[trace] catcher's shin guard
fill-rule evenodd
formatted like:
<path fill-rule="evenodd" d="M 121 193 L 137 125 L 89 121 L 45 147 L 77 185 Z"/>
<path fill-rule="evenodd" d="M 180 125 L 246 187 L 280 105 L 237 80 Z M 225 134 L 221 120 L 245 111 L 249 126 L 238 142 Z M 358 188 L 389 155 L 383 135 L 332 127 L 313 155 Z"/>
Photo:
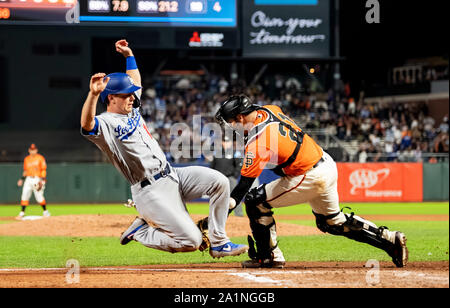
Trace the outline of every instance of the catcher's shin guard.
<path fill-rule="evenodd" d="M 265 259 L 273 260 L 272 250 L 276 248 L 276 226 L 271 209 L 272 208 L 266 201 L 265 185 L 251 190 L 247 195 L 245 199 L 246 210 L 252 232 L 256 245 L 256 252 L 253 248 L 253 241 L 249 236 L 249 247 L 251 247 L 249 251 L 249 257 L 252 259 L 266 260 Z"/>
<path fill-rule="evenodd" d="M 328 221 L 341 214 L 341 212 L 327 216 L 319 214 L 313 212 L 316 218 L 316 225 L 321 231 L 335 235 L 341 235 L 356 241 L 365 243 L 383 250 L 390 255 L 396 238 L 392 238 L 392 232 L 387 231 L 387 227 L 378 227 L 373 223 L 358 216 L 355 216 L 353 212 L 350 215 L 343 213 L 345 217 L 345 222 L 341 224 L 333 225 L 328 224 Z"/>

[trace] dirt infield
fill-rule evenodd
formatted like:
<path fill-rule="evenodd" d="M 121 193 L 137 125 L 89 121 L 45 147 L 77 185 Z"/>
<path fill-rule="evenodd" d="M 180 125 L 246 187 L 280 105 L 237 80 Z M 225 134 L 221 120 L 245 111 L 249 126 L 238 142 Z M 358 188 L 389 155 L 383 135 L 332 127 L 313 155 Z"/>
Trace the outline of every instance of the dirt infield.
<path fill-rule="evenodd" d="M 135 216 L 131 215 L 110 215 L 100 214 L 98 215 L 78 215 L 56 216 L 37 220 L 23 221 L 15 221 L 13 217 L 3 217 L 0 219 L 11 223 L 0 224 L 0 236 L 59 236 L 82 237 L 117 237 L 126 229 L 133 220 Z M 282 236 L 303 235 L 315 235 L 322 234 L 317 228 L 309 226 L 305 226 L 288 223 L 282 221 L 295 220 L 307 220 L 314 221 L 314 215 L 275 215 L 277 222 L 277 233 Z M 370 215 L 364 217 L 372 221 L 383 220 L 435 221 L 449 221 L 449 215 Z M 245 236 L 251 233 L 247 218 L 243 217 L 229 216 L 226 227 L 228 236 L 232 237 Z M 194 222 L 205 216 L 197 215 L 191 215 Z"/>
<path fill-rule="evenodd" d="M 58 236 L 81 237 L 118 237 L 130 224 L 134 220 L 135 216 L 131 215 L 100 215 L 77 215 L 57 216 L 29 221 L 14 221 L 13 217 L 6 218 L 13 223 L 0 224 L 0 236 Z M 251 233 L 247 217 L 242 217 L 230 216 L 227 221 L 226 230 L 229 237 L 245 236 Z M 297 225 L 281 222 L 277 224 L 278 234 L 283 236 L 296 235 L 313 235 L 322 233 L 314 227 Z M 195 221 L 204 217 L 199 215 L 191 215 L 192 219 Z"/>
<path fill-rule="evenodd" d="M 242 269 L 238 263 L 229 263 L 197 264 L 189 266 L 183 265 L 170 265 L 100 268 L 81 268 L 77 281 L 73 275 L 66 279 L 68 269 L 18 269 L 0 270 L 0 287 L 80 288 L 95 288 L 99 287 L 118 288 L 128 287 L 133 288 L 400 288 L 449 288 L 449 262 L 422 262 L 412 263 L 401 269 L 396 268 L 389 262 L 382 262 L 378 271 L 372 268 L 366 268 L 363 263 L 355 262 L 306 262 L 298 263 L 288 262 L 285 269 Z"/>
<path fill-rule="evenodd" d="M 88 268 L 81 268 L 77 280 L 68 275 L 69 268 L 49 269 L 0 269 L 0 288 L 20 287 L 33 288 L 121 288 L 125 287 L 140 288 L 397 288 L 449 288 L 449 261 L 438 262 L 416 262 L 408 264 L 406 268 L 398 269 L 390 262 L 380 262 L 379 268 L 365 267 L 364 262 L 288 262 L 284 269 L 242 269 L 239 263 L 222 263 L 179 265 L 166 265 Z M 0 236 L 60 236 L 83 237 L 95 236 L 116 237 L 129 226 L 134 217 L 133 215 L 71 215 L 69 216 L 58 216 L 30 221 L 16 221 L 11 217 L 1 219 L 9 222 L 0 225 Z M 322 234 L 315 227 L 303 226 L 282 222 L 282 220 L 314 220 L 312 214 L 303 216 L 277 216 L 278 233 L 283 236 L 296 235 L 309 235 Z M 227 233 L 231 237 L 250 235 L 247 218 L 231 216 L 227 222 Z M 432 215 L 433 217 L 414 216 L 414 220 L 448 220 L 448 215 Z M 369 216 L 374 220 L 403 220 L 397 216 Z M 199 215 L 191 215 L 194 221 L 203 217 Z M 411 221 L 411 217 L 401 217 Z"/>

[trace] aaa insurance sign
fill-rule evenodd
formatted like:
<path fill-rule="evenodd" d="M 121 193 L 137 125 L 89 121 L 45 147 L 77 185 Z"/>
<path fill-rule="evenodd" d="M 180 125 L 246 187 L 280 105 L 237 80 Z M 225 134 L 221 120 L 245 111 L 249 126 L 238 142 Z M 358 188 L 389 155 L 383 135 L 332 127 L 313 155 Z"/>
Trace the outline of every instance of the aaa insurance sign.
<path fill-rule="evenodd" d="M 339 174 L 338 187 L 339 195 L 341 201 L 422 201 L 423 199 L 423 184 L 422 186 L 423 171 L 422 164 L 418 163 L 371 163 L 367 164 L 351 163 L 338 163 L 338 170 Z"/>

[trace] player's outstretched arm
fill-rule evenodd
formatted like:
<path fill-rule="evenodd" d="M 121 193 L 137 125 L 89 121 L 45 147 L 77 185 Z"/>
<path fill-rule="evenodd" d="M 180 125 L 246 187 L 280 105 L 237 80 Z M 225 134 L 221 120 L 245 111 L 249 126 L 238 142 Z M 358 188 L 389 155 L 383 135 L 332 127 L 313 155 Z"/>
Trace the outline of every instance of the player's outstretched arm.
<path fill-rule="evenodd" d="M 129 47 L 129 43 L 124 39 L 117 41 L 115 44 L 116 51 L 121 54 L 126 58 L 127 63 L 126 67 L 126 72 L 133 80 L 135 85 L 142 87 L 140 86 L 142 86 L 140 73 L 136 63 L 132 49 Z M 141 90 L 139 90 L 139 94 L 141 94 Z"/>
<path fill-rule="evenodd" d="M 100 94 L 106 87 L 110 77 L 105 78 L 106 74 L 104 73 L 97 73 L 91 77 L 90 82 L 90 90 L 86 100 L 83 106 L 81 116 L 81 127 L 86 131 L 93 131 L 95 124 L 95 118 L 97 102 Z"/>

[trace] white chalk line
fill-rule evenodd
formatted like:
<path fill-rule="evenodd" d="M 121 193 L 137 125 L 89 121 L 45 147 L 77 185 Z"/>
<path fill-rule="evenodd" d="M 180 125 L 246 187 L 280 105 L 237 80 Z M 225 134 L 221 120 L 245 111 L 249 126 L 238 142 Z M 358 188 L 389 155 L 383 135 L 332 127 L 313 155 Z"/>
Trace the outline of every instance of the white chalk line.
<path fill-rule="evenodd" d="M 171 268 L 117 268 L 99 267 L 85 268 L 81 267 L 80 272 L 110 271 L 118 271 L 116 272 L 125 271 L 150 272 L 195 272 L 218 273 L 222 272 L 225 273 L 237 273 L 239 270 L 239 273 L 245 272 L 245 270 L 229 269 L 193 269 Z M 42 272 L 55 271 L 67 271 L 68 268 L 19 268 L 1 269 L 0 267 L 0 272 L 17 272 L 17 273 L 30 271 L 35 272 L 44 271 Z M 264 271 L 258 272 L 258 275 L 283 274 L 300 273 L 296 271 L 286 271 L 280 270 L 278 271 Z M 307 271 L 306 273 L 315 273 L 312 271 Z M 255 273 L 254 269 L 253 271 L 247 273 Z"/>
<path fill-rule="evenodd" d="M 261 269 L 263 270 L 253 269 L 250 270 L 246 269 L 193 269 L 171 268 L 167 268 L 163 269 L 159 268 L 123 268 L 93 267 L 91 268 L 87 267 L 85 268 L 81 267 L 79 271 L 84 273 L 101 271 L 124 272 L 194 272 L 217 273 L 245 273 L 261 275 L 293 274 L 299 275 L 310 274 L 316 274 L 320 271 L 304 270 L 273 270 Z M 40 272 L 59 271 L 66 272 L 69 268 L 16 268 L 4 269 L 0 268 L 0 273 L 12 273 L 35 272 Z"/>
<path fill-rule="evenodd" d="M 131 268 L 80 268 L 80 273 L 85 273 L 102 271 L 125 272 L 193 272 L 216 273 L 224 273 L 228 275 L 235 276 L 248 280 L 252 282 L 267 284 L 272 284 L 280 286 L 289 286 L 293 284 L 285 280 L 277 280 L 265 277 L 257 277 L 262 275 L 285 274 L 300 274 L 296 271 L 285 271 L 281 270 L 277 271 L 265 271 L 257 272 L 259 271 L 246 272 L 242 270 L 230 269 L 181 269 L 177 268 L 159 269 Z M 12 273 L 35 272 L 47 272 L 51 271 L 55 272 L 66 272 L 68 268 L 34 268 L 30 269 L 0 269 L 0 273 Z M 308 273 L 313 273 L 312 271 L 308 271 Z"/>
<path fill-rule="evenodd" d="M 439 275 L 426 273 L 420 272 L 411 272 L 407 271 L 407 272 L 396 273 L 392 273 L 394 277 L 401 278 L 406 278 L 419 279 L 423 280 L 424 279 L 436 281 L 438 283 L 445 282 L 449 283 L 449 277 L 447 272 L 447 276 L 443 276 Z"/>
<path fill-rule="evenodd" d="M 228 273 L 228 275 L 236 276 L 242 278 L 243 278 L 252 282 L 267 284 L 272 284 L 282 286 L 287 286 L 294 285 L 290 282 L 285 280 L 277 280 L 265 277 L 259 277 L 255 275 L 248 273 L 243 272 L 245 273 Z"/>

